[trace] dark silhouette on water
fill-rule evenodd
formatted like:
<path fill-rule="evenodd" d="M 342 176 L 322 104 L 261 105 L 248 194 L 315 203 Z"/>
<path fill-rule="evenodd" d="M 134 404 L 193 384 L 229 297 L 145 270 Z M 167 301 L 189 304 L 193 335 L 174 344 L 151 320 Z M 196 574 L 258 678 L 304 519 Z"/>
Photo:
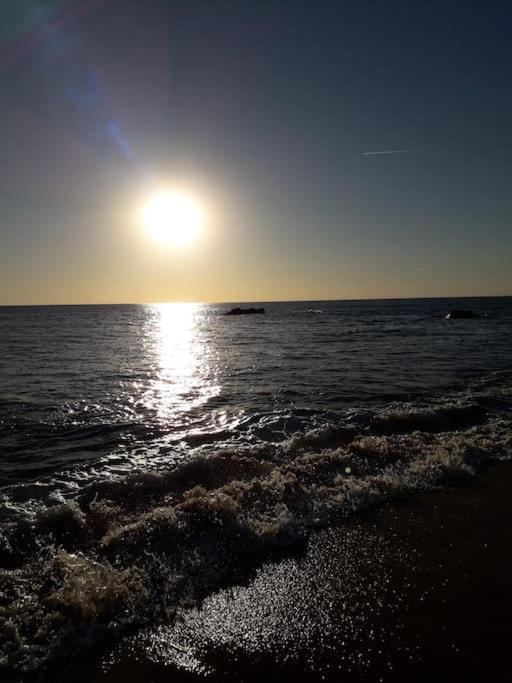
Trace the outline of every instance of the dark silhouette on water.
<path fill-rule="evenodd" d="M 256 314 L 264 314 L 266 309 L 262 308 L 252 308 L 254 307 L 244 309 L 237 307 L 227 311 L 225 315 L 233 315 Z"/>
<path fill-rule="evenodd" d="M 453 309 L 446 314 L 445 319 L 479 319 L 486 316 L 484 316 L 471 310 L 461 309 Z"/>

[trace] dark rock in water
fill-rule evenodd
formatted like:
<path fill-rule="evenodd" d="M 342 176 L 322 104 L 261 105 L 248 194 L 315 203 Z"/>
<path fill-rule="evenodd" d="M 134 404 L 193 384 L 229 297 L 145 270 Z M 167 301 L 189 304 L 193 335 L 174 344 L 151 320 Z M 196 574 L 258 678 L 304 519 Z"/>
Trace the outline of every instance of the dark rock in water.
<path fill-rule="evenodd" d="M 446 314 L 445 319 L 478 319 L 484 317 L 481 314 L 473 312 L 472 310 L 459 309 L 455 309 L 450 311 Z"/>
<path fill-rule="evenodd" d="M 264 314 L 266 309 L 262 308 L 252 308 L 254 307 L 244 309 L 237 307 L 226 312 L 226 315 L 233 315 L 256 314 Z"/>

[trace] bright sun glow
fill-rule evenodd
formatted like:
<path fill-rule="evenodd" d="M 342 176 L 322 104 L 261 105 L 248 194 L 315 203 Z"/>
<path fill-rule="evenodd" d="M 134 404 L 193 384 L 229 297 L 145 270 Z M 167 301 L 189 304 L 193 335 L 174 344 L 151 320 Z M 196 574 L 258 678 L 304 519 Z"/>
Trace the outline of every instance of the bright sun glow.
<path fill-rule="evenodd" d="M 152 196 L 143 207 L 142 215 L 144 225 L 150 236 L 157 242 L 172 245 L 182 245 L 194 241 L 199 234 L 203 225 L 204 217 L 200 204 L 193 198 L 183 193 L 170 191 L 162 191 Z"/>

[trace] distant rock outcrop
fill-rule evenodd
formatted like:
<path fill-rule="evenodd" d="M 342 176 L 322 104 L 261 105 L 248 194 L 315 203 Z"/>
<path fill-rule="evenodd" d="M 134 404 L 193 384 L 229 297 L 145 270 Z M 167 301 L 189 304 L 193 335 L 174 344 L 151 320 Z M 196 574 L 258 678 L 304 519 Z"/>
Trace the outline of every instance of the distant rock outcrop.
<path fill-rule="evenodd" d="M 266 309 L 262 308 L 252 308 L 254 307 L 244 309 L 237 307 L 226 312 L 225 315 L 233 315 L 256 314 L 264 314 Z"/>
<path fill-rule="evenodd" d="M 450 311 L 446 314 L 445 319 L 476 319 L 486 317 L 471 310 L 459 309 L 455 309 Z"/>

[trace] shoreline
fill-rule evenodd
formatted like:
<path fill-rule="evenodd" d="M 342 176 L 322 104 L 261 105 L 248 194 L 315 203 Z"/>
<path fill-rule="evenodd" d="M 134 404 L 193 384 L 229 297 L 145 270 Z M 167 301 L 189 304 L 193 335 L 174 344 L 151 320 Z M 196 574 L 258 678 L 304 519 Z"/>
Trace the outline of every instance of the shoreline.
<path fill-rule="evenodd" d="M 504 463 L 490 466 L 478 476 L 459 485 L 425 493 L 358 514 L 343 525 L 313 534 L 304 551 L 266 563 L 244 584 L 222 589 L 209 596 L 200 608 L 183 611 L 175 624 L 153 626 L 126 637 L 118 643 L 98 650 L 96 661 L 90 656 L 64 667 L 53 667 L 39 676 L 8 676 L 6 681 L 93 681 L 113 683 L 124 681 L 224 681 L 236 679 L 251 682 L 266 676 L 291 681 L 304 674 L 311 680 L 380 681 L 482 680 L 489 676 L 496 681 L 512 680 L 512 664 L 509 660 L 509 614 L 512 601 L 507 555 L 512 549 L 512 513 L 509 506 L 509 493 L 512 488 L 512 464 Z"/>

